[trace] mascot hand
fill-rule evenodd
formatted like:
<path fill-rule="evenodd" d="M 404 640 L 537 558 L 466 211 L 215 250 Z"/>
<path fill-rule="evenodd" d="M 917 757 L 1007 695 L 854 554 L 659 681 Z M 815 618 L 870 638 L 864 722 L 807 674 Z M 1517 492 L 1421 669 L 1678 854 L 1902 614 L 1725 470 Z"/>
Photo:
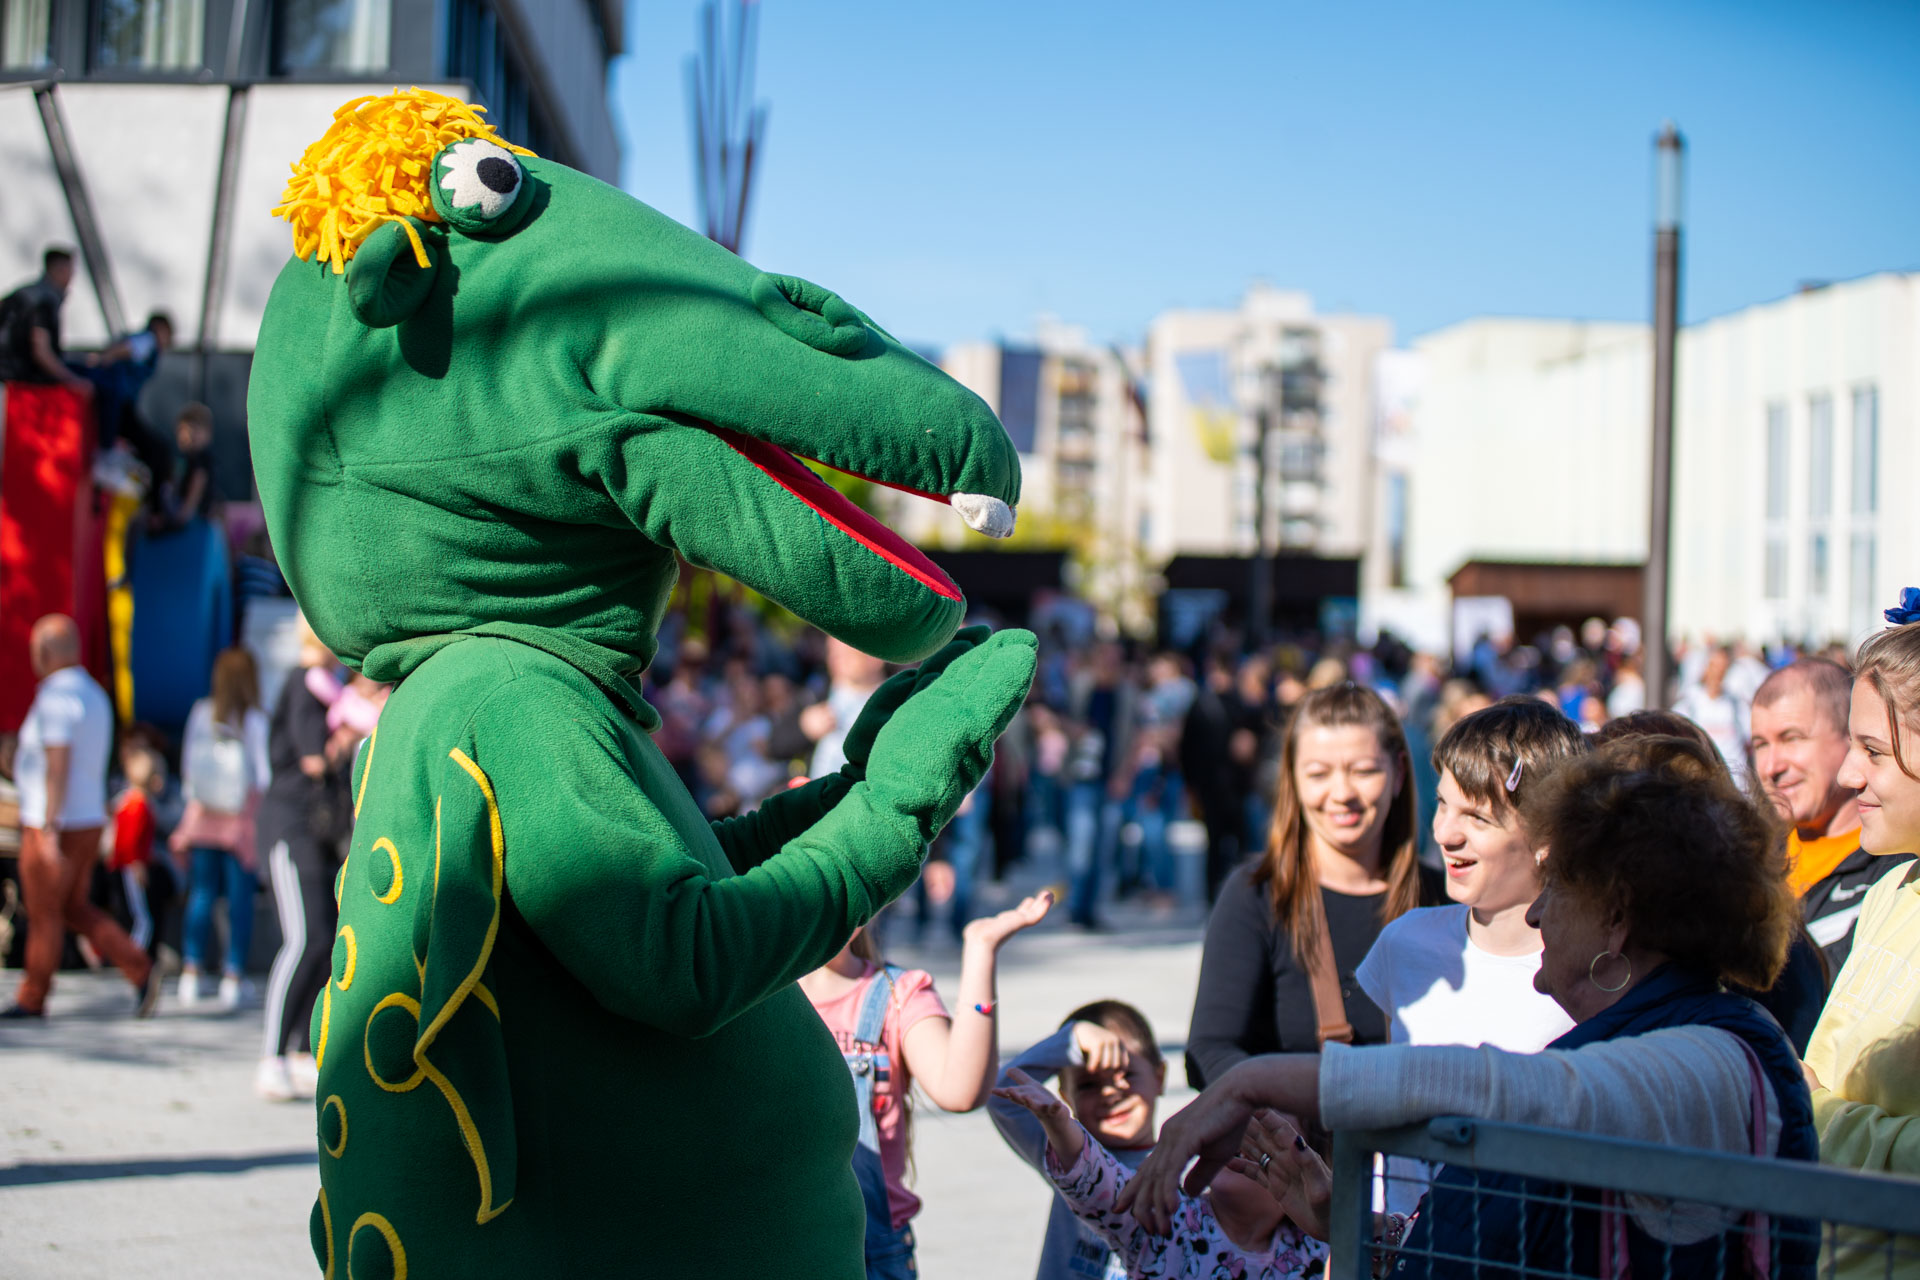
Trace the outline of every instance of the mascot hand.
<path fill-rule="evenodd" d="M 991 633 L 991 628 L 983 624 L 960 629 L 947 645 L 920 667 L 899 671 L 880 685 L 869 697 L 843 741 L 842 751 L 846 761 L 839 772 L 851 782 L 863 781 L 874 740 L 896 711 L 911 697 L 923 678 L 935 675 L 956 657 L 985 640 Z"/>
<path fill-rule="evenodd" d="M 938 834 L 985 775 L 992 760 L 994 743 L 1023 702 L 1032 683 L 1037 659 L 1035 635 L 1022 629 L 990 634 L 985 626 L 963 629 L 948 645 L 914 671 L 901 672 L 879 688 L 847 737 L 849 769 L 861 769 L 876 798 L 918 821 L 927 840 Z"/>

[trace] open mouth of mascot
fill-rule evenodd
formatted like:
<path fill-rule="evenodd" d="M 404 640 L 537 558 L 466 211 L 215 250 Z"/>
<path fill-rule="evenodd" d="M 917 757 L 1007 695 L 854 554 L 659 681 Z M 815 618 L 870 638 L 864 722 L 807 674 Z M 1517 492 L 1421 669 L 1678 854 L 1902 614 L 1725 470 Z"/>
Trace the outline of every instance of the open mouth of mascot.
<path fill-rule="evenodd" d="M 785 449 L 727 429 L 709 426 L 710 430 L 776 484 L 811 509 L 828 525 L 939 595 L 958 602 L 962 595 L 947 575 L 921 551 L 825 481 Z M 1012 509 L 998 499 L 972 494 L 937 495 L 853 471 L 845 472 L 860 478 L 953 505 L 975 530 L 997 538 L 1011 535 L 1014 519 Z"/>

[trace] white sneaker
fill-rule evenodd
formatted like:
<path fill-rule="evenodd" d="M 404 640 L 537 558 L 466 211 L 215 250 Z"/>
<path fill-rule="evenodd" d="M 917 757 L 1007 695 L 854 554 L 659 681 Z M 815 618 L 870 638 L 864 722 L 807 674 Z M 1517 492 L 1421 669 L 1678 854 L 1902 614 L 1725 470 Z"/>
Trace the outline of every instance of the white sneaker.
<path fill-rule="evenodd" d="M 268 1057 L 260 1060 L 256 1073 L 255 1088 L 257 1094 L 264 1099 L 279 1102 L 292 1101 L 298 1097 L 290 1076 L 287 1060 L 282 1057 Z"/>
<path fill-rule="evenodd" d="M 284 1060 L 293 1089 L 298 1097 L 311 1098 L 316 1095 L 318 1086 L 318 1070 L 312 1054 L 288 1054 Z"/>
<path fill-rule="evenodd" d="M 190 1007 L 198 1004 L 201 998 L 200 985 L 200 976 L 196 971 L 181 974 L 177 991 L 178 999 L 183 1006 Z"/>
<path fill-rule="evenodd" d="M 240 1008 L 243 1002 L 249 999 L 253 994 L 252 985 L 236 975 L 226 974 L 221 979 L 218 990 L 218 1003 L 224 1011 L 231 1012 Z"/>

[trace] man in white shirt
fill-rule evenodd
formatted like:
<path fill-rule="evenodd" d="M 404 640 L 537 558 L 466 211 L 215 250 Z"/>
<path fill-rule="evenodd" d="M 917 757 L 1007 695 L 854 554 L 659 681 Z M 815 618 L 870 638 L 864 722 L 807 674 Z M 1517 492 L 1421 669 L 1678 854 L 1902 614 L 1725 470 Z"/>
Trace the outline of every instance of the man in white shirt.
<path fill-rule="evenodd" d="M 0 1013 L 6 1019 L 42 1019 L 68 929 L 85 937 L 100 955 L 117 966 L 137 990 L 136 1016 L 151 1016 L 161 988 L 158 967 L 113 919 L 89 901 L 88 894 L 107 816 L 105 786 L 114 715 L 106 694 L 80 665 L 80 636 L 73 620 L 62 615 L 49 615 L 36 622 L 30 636 L 31 661 L 40 685 L 21 728 L 11 768 L 20 794 L 21 847 L 18 873 L 28 921 L 24 976 L 12 1005 Z"/>
<path fill-rule="evenodd" d="M 843 748 L 846 736 L 868 699 L 886 677 L 885 662 L 830 636 L 826 645 L 826 665 L 830 683 L 827 699 L 802 710 L 800 724 L 801 731 L 816 744 L 810 765 L 810 777 L 820 777 L 835 771 L 847 762 Z"/>
<path fill-rule="evenodd" d="M 1715 647 L 1708 654 L 1698 682 L 1686 687 L 1671 709 L 1700 726 L 1713 742 L 1737 783 L 1745 788 L 1748 774 L 1747 745 L 1750 734 L 1749 705 L 1729 687 L 1728 677 L 1732 662 L 1730 650 Z"/>

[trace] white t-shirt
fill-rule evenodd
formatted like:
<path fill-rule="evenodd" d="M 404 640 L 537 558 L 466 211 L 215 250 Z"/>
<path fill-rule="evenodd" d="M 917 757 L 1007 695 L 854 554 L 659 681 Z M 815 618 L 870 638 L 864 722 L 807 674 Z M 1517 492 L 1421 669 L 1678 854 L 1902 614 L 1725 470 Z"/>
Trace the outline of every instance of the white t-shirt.
<path fill-rule="evenodd" d="M 1536 1053 L 1573 1027 L 1573 1021 L 1552 998 L 1535 990 L 1531 982 L 1540 964 L 1540 953 L 1501 957 L 1479 948 L 1468 935 L 1469 908 L 1462 903 L 1412 910 L 1386 925 L 1356 972 L 1357 981 L 1388 1018 L 1390 1044 L 1490 1046 L 1517 1053 Z M 1420 1197 L 1421 1165 L 1391 1160 L 1384 1206 L 1396 1212 L 1411 1212 Z"/>
<path fill-rule="evenodd" d="M 74 665 L 52 673 L 40 682 L 34 700 L 21 727 L 15 755 L 15 780 L 20 793 L 20 821 L 23 827 L 44 827 L 47 817 L 47 748 L 64 746 L 70 749 L 69 774 L 59 825 L 64 831 L 104 826 L 106 818 L 106 780 L 114 718 L 109 696 L 83 668 Z"/>
<path fill-rule="evenodd" d="M 835 726 L 817 742 L 810 764 L 810 776 L 817 778 L 838 771 L 846 762 L 844 740 L 874 691 L 835 684 L 830 687 L 826 701 L 835 716 Z"/>

